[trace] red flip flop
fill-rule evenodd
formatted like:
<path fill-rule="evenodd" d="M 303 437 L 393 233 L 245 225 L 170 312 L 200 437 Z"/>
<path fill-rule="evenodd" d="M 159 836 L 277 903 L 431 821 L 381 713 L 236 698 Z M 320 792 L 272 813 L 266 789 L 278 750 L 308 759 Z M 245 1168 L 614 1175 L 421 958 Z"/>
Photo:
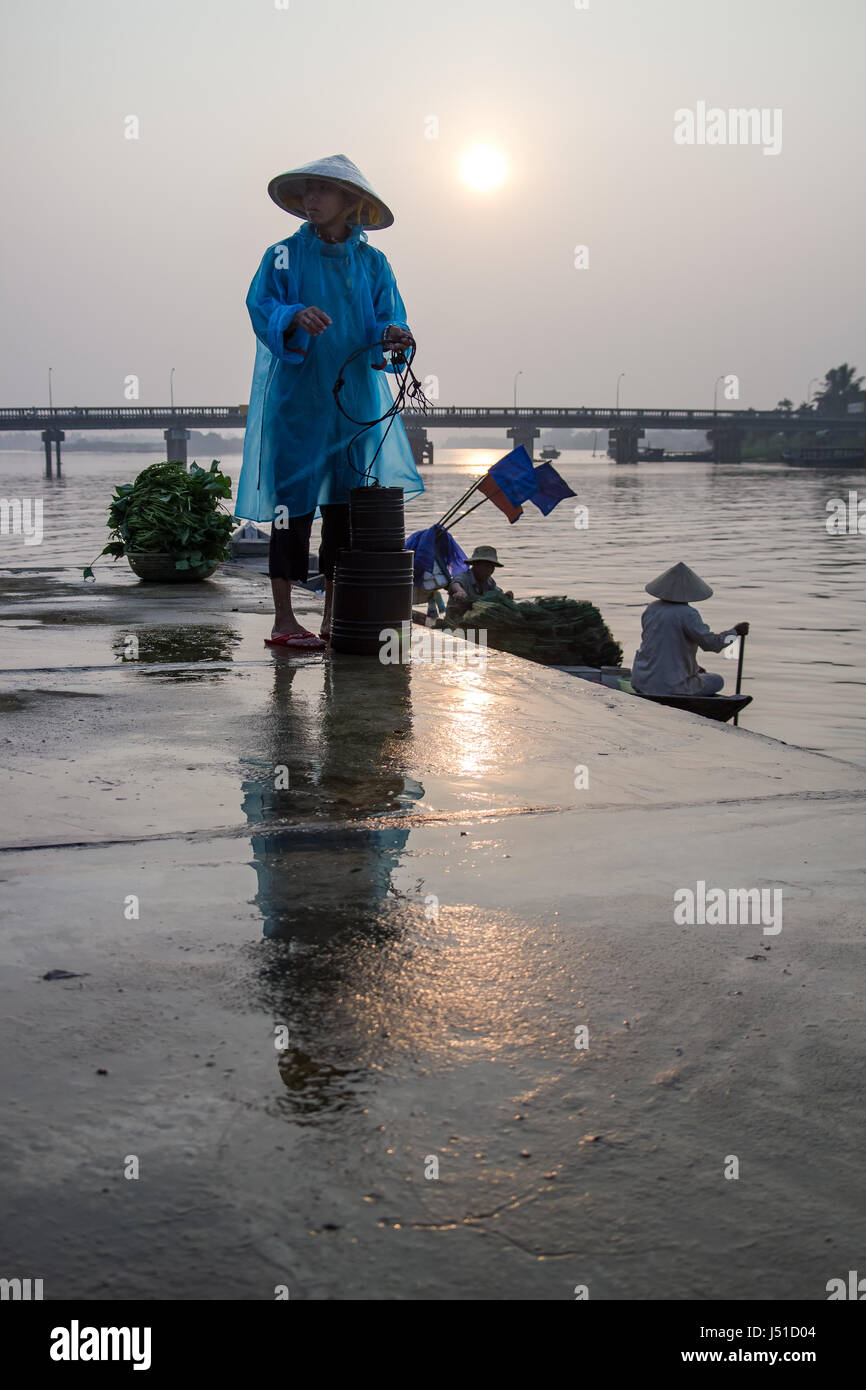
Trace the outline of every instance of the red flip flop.
<path fill-rule="evenodd" d="M 321 650 L 326 646 L 325 642 L 320 638 L 305 630 L 294 634 L 281 634 L 274 638 L 264 640 L 266 645 L 303 650 Z"/>

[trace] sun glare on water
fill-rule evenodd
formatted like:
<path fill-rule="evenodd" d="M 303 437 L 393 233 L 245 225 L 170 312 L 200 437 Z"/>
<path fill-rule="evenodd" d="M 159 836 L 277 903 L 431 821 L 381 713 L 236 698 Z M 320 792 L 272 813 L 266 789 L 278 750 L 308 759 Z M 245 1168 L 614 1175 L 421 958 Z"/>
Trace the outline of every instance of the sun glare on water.
<path fill-rule="evenodd" d="M 499 186 L 504 180 L 506 173 L 506 163 L 501 151 L 486 145 L 478 145 L 466 151 L 461 159 L 460 166 L 461 177 L 468 186 L 480 191 L 487 191 Z"/>

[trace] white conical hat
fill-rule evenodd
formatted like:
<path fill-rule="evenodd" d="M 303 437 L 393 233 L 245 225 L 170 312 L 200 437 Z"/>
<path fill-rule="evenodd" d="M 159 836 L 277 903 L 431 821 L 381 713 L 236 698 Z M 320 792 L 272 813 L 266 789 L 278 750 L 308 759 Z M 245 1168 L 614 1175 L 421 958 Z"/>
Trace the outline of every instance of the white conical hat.
<path fill-rule="evenodd" d="M 316 177 L 329 180 L 365 198 L 369 204 L 378 209 L 380 215 L 378 222 L 363 218 L 361 226 L 375 230 L 381 230 L 393 224 L 394 218 L 389 208 L 373 189 L 356 165 L 345 155 L 340 154 L 319 159 L 276 176 L 268 184 L 268 192 L 272 199 L 287 212 L 306 220 L 306 214 L 303 207 L 303 197 L 306 179 Z"/>
<path fill-rule="evenodd" d="M 645 586 L 647 592 L 657 598 L 673 602 L 690 602 L 709 598 L 714 591 L 692 569 L 681 561 L 661 574 Z"/>

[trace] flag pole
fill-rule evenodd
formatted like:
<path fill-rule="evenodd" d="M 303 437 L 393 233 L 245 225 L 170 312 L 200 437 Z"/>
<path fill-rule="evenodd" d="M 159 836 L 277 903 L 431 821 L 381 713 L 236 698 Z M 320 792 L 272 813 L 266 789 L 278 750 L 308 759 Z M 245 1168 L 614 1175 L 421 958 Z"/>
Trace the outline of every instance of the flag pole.
<path fill-rule="evenodd" d="M 460 516 L 457 517 L 447 525 L 442 528 L 449 531 L 458 521 L 463 519 L 489 499 L 485 496 L 480 501 L 476 503 Z"/>
<path fill-rule="evenodd" d="M 478 478 L 467 490 L 446 512 L 437 524 L 443 526 L 459 509 L 477 489 L 488 475 L 485 473 Z"/>

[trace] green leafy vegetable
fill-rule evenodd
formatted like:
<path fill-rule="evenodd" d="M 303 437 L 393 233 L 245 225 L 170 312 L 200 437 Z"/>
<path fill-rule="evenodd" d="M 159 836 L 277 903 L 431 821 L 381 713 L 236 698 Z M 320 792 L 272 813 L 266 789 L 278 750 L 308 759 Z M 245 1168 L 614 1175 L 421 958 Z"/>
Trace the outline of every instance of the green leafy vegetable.
<path fill-rule="evenodd" d="M 145 468 L 132 483 L 118 485 L 111 500 L 107 522 L 111 538 L 100 553 L 117 557 L 131 553 L 166 554 L 173 556 L 177 570 L 185 570 L 228 558 L 230 534 L 237 519 L 221 504 L 220 499 L 231 497 L 231 480 L 221 472 L 218 460 L 213 460 L 208 470 L 193 462 L 187 469 L 180 462 L 161 462 Z M 92 568 L 84 570 L 84 578 L 92 578 Z"/>

